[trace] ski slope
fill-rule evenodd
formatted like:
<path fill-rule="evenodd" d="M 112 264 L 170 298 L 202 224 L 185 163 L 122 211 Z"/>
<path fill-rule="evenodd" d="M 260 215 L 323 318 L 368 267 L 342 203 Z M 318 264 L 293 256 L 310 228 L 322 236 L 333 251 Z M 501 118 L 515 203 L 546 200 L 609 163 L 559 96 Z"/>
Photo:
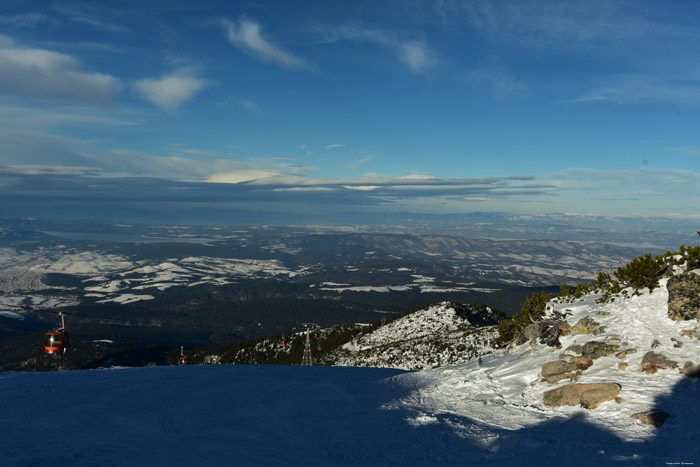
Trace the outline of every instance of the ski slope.
<path fill-rule="evenodd" d="M 607 328 L 601 335 L 571 335 L 562 337 L 562 349 L 527 344 L 483 357 L 469 363 L 415 372 L 377 368 L 220 365 L 97 370 L 47 373 L 0 373 L 0 390 L 4 403 L 0 411 L 5 430 L 0 440 L 1 465 L 158 466 L 186 465 L 285 466 L 434 466 L 655 466 L 700 464 L 700 379 L 684 377 L 677 369 L 663 369 L 654 374 L 641 373 L 641 359 L 655 340 L 660 344 L 654 349 L 683 365 L 687 360 L 700 364 L 700 339 L 682 332 L 699 329 L 697 321 L 675 322 L 666 316 L 667 294 L 664 281 L 653 292 L 598 305 L 595 294 L 575 303 L 553 303 L 555 310 L 570 310 L 570 324 L 588 315 Z M 545 407 L 542 392 L 559 386 L 540 381 L 540 369 L 572 344 L 619 339 L 638 351 L 620 359 L 612 356 L 598 358 L 581 376 L 580 383 L 617 382 L 624 402 L 608 401 L 593 411 L 579 407 Z M 641 424 L 630 415 L 659 408 L 671 415 L 661 428 Z M 619 370 L 619 362 L 628 364 L 627 370 Z M 678 348 L 671 337 L 683 342 Z"/>

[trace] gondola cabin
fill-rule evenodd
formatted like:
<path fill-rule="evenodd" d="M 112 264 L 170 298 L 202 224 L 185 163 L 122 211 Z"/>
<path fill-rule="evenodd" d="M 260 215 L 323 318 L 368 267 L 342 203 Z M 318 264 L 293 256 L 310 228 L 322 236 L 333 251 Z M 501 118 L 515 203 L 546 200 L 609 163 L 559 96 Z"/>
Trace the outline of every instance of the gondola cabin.
<path fill-rule="evenodd" d="M 68 347 L 68 334 L 65 329 L 64 313 L 58 312 L 59 316 L 61 316 L 61 327 L 58 328 L 45 334 L 45 354 L 50 355 L 61 355 L 65 353 Z"/>
<path fill-rule="evenodd" d="M 190 363 L 190 358 L 184 354 L 184 346 L 181 346 L 181 353 L 178 359 L 178 364 L 179 366 L 186 365 Z"/>
<path fill-rule="evenodd" d="M 46 333 L 45 338 L 45 353 L 55 355 L 61 355 L 66 352 L 68 345 L 68 335 L 65 331 L 59 330 L 55 330 Z"/>

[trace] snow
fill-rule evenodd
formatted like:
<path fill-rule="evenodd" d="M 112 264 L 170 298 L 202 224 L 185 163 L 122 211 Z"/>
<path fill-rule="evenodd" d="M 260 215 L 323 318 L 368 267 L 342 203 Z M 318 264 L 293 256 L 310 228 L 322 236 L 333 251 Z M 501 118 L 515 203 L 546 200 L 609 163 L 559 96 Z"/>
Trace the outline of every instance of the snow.
<path fill-rule="evenodd" d="M 107 303 L 111 302 L 123 304 L 127 304 L 139 301 L 146 300 L 153 300 L 155 297 L 151 295 L 143 294 L 144 295 L 130 294 L 122 294 L 115 297 L 110 298 L 97 301 L 97 303 Z"/>
<path fill-rule="evenodd" d="M 699 329 L 697 321 L 676 322 L 667 317 L 667 292 L 663 281 L 655 291 L 605 304 L 596 303 L 597 294 L 573 303 L 553 303 L 555 310 L 573 313 L 566 319 L 573 324 L 583 317 L 592 317 L 606 328 L 602 335 L 562 336 L 562 349 L 527 344 L 487 355 L 467 363 L 415 372 L 372 368 L 215 365 L 38 373 L 0 373 L 0 392 L 6 402 L 0 411 L 6 429 L 0 440 L 3 464 L 22 466 L 45 464 L 95 466 L 139 465 L 336 466 L 539 466 L 657 466 L 700 463 L 700 445 L 697 441 L 700 381 L 682 376 L 677 370 L 661 370 L 655 374 L 640 373 L 641 360 L 655 339 L 661 344 L 654 350 L 682 364 L 689 360 L 700 364 L 700 339 L 681 335 L 682 331 Z M 555 387 L 539 380 L 542 364 L 556 359 L 571 344 L 619 339 L 638 351 L 622 360 L 613 356 L 600 358 L 581 375 L 580 383 L 619 382 L 624 403 L 606 402 L 593 411 L 578 407 L 545 407 L 542 401 L 543 392 Z M 631 418 L 632 414 L 660 408 L 672 415 L 661 428 L 654 428 Z M 452 325 L 448 311 L 437 306 L 427 310 L 437 325 L 449 330 Z M 627 371 L 617 369 L 620 361 L 629 364 Z M 677 348 L 671 338 L 678 338 L 684 344 Z"/>
<path fill-rule="evenodd" d="M 23 320 L 27 311 L 36 310 L 49 310 L 62 307 L 77 306 L 78 302 L 70 298 L 62 297 L 52 297 L 41 295 L 34 296 L 32 295 L 24 295 L 20 296 L 12 295 L 0 295 L 0 316 Z"/>

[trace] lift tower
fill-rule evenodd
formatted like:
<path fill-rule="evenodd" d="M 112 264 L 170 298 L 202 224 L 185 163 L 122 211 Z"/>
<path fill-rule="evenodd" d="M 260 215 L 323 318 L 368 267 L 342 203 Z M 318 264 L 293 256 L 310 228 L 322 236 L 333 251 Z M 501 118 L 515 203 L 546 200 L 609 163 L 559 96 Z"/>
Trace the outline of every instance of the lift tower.
<path fill-rule="evenodd" d="M 313 323 L 303 323 L 303 325 L 306 329 L 306 337 L 304 350 L 301 365 L 304 366 L 313 366 L 313 361 L 311 353 L 310 334 L 311 330 L 319 326 Z"/>

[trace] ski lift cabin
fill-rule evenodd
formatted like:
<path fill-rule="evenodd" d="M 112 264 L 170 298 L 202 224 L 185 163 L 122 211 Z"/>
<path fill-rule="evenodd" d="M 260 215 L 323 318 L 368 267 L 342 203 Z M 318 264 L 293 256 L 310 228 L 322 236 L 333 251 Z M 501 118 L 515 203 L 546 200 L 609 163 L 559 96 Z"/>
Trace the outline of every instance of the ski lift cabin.
<path fill-rule="evenodd" d="M 50 355 L 61 355 L 66 352 L 68 345 L 68 335 L 65 329 L 64 314 L 59 312 L 62 322 L 62 326 L 52 331 L 46 333 L 44 342 L 45 344 L 45 354 Z"/>
<path fill-rule="evenodd" d="M 184 346 L 181 346 L 181 354 L 179 358 L 178 359 L 178 364 L 179 366 L 186 365 L 190 363 L 190 358 L 184 354 Z"/>

